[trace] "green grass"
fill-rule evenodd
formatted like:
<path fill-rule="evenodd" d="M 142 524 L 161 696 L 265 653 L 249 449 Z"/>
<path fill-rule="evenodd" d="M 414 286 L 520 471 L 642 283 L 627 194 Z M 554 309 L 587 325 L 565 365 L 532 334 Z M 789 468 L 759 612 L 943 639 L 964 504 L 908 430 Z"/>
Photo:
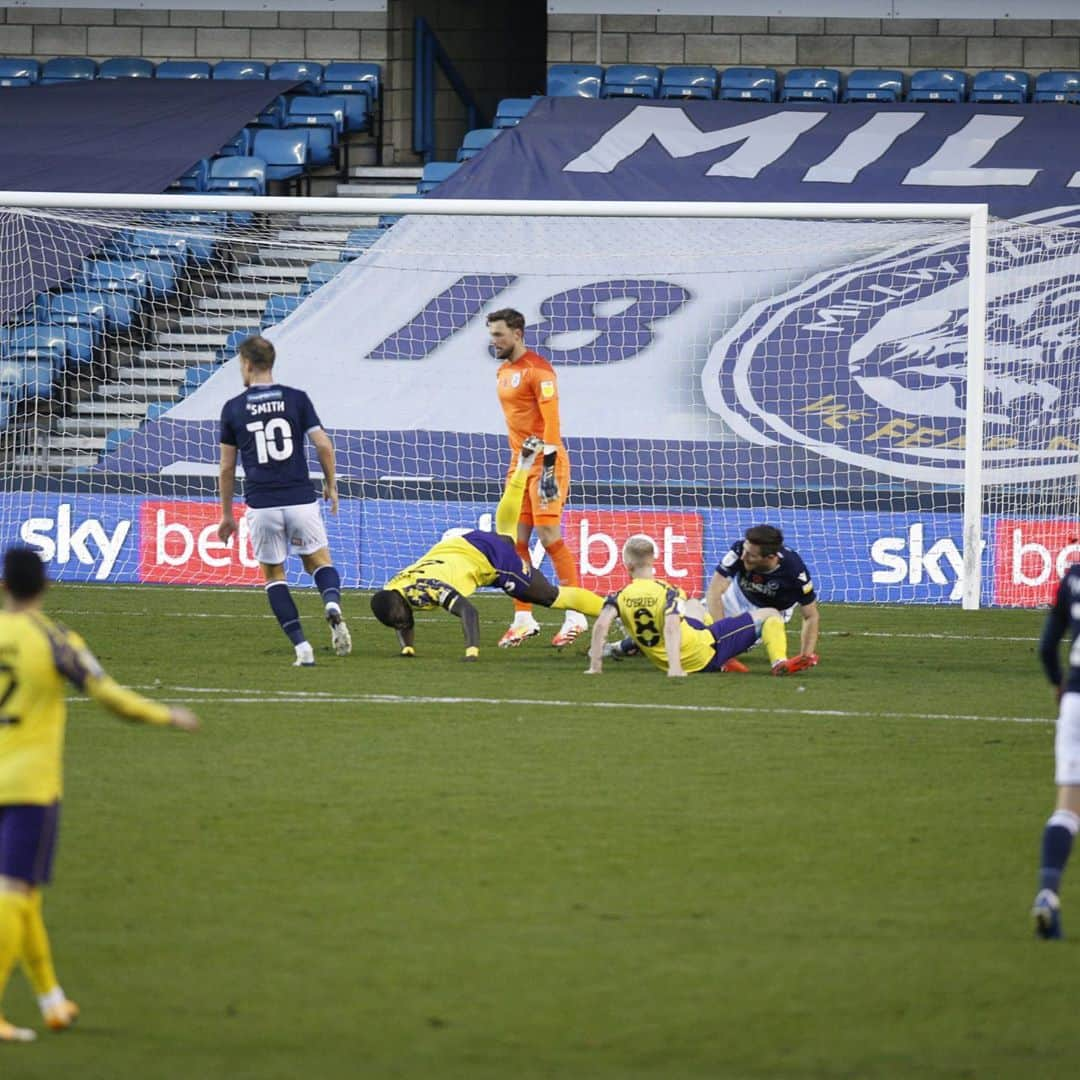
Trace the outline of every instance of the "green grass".
<path fill-rule="evenodd" d="M 824 607 L 820 668 L 789 680 L 767 678 L 764 655 L 751 656 L 752 675 L 668 680 L 641 660 L 610 666 L 600 679 L 585 678 L 583 648 L 559 655 L 540 638 L 509 654 L 492 647 L 509 609 L 505 600 L 483 601 L 485 647 L 479 665 L 462 665 L 460 624 L 440 612 L 420 622 L 417 660 L 398 660 L 391 633 L 371 622 L 363 596 L 346 596 L 356 651 L 343 661 L 318 648 L 319 667 L 298 671 L 260 593 L 63 587 L 52 593 L 51 612 L 83 632 L 113 675 L 163 698 L 194 703 L 206 724 L 197 736 L 130 728 L 83 701 L 71 706 L 65 815 L 56 882 L 45 901 L 62 983 L 85 1011 L 77 1031 L 0 1051 L 3 1077 L 270 1078 L 767 1078 L 1054 1077 L 1074 1074 L 1080 1048 L 1074 1005 L 1075 945 L 1034 943 L 1028 921 L 1042 825 L 1052 804 L 1052 698 L 1034 654 L 1039 612 Z M 29 1023 L 36 1015 L 22 975 L 15 976 L 4 1003 L 11 1019 Z M 299 604 L 313 638 L 324 644 L 316 597 L 303 593 Z"/>

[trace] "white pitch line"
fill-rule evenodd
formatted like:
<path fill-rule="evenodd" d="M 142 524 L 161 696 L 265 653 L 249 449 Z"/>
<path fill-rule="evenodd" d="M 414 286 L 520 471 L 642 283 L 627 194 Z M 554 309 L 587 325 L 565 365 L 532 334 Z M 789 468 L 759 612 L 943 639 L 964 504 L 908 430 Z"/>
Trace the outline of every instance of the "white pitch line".
<path fill-rule="evenodd" d="M 213 699 L 224 704 L 363 704 L 480 705 L 637 711 L 737 714 L 741 715 L 765 712 L 775 715 L 852 719 L 904 719 L 1034 724 L 1053 724 L 1053 717 L 1022 717 L 906 712 L 874 712 L 828 709 L 800 709 L 771 706 L 766 707 L 606 701 L 577 701 L 553 699 L 533 699 L 376 694 L 345 695 L 314 691 L 240 690 L 236 688 L 198 688 L 171 686 L 144 688 L 186 693 L 237 695 L 233 697 L 220 696 Z M 157 698 L 168 703 L 187 703 L 191 698 Z"/>

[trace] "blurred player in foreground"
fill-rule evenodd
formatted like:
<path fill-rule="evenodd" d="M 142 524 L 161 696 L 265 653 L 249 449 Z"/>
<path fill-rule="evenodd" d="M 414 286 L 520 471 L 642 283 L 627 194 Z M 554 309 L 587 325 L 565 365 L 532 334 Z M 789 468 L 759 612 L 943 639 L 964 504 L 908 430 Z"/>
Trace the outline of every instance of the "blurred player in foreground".
<path fill-rule="evenodd" d="M 564 610 L 576 609 L 594 615 L 600 613 L 602 598 L 587 590 L 574 587 L 557 588 L 516 551 L 514 538 L 523 494 L 530 471 L 544 445 L 540 438 L 530 437 L 523 442 L 518 459 L 496 511 L 496 533 L 474 530 L 438 541 L 423 557 L 394 576 L 371 600 L 372 613 L 383 624 L 397 631 L 402 656 L 414 656 L 415 625 L 413 611 L 441 607 L 462 620 L 466 660 L 475 660 L 479 653 L 479 614 L 468 598 L 478 587 L 495 585 L 516 599 Z"/>
<path fill-rule="evenodd" d="M 45 569 L 38 554 L 30 548 L 13 547 L 4 554 L 4 608 L 0 615 L 0 1001 L 16 961 L 21 961 L 36 994 L 45 1023 L 53 1030 L 63 1030 L 73 1025 L 80 1011 L 61 989 L 53 966 L 49 941 L 42 915 L 42 886 L 50 882 L 58 830 L 62 789 L 62 757 L 66 716 L 65 679 L 122 718 L 194 732 L 199 725 L 196 716 L 186 708 L 161 705 L 119 685 L 105 673 L 80 636 L 53 623 L 41 610 L 46 584 Z M 37 1037 L 34 1030 L 16 1027 L 0 1015 L 0 1042 L 28 1042 Z"/>
<path fill-rule="evenodd" d="M 561 440 L 558 387 L 555 371 L 547 360 L 524 345 L 525 318 L 519 311 L 508 308 L 492 312 L 486 317 L 492 346 L 500 363 L 497 375 L 498 397 L 504 412 L 511 452 L 508 480 L 514 469 L 513 458 L 529 435 L 543 439 L 543 458 L 534 464 L 524 492 L 514 540 L 521 560 L 530 561 L 529 538 L 534 528 L 562 586 L 576 587 L 580 584 L 575 557 L 562 539 L 560 522 L 570 483 L 570 461 Z M 514 596 L 515 618 L 498 643 L 501 648 L 516 647 L 541 631 L 526 598 Z M 550 643 L 559 649 L 569 644 L 588 628 L 583 613 L 568 609 L 561 628 Z"/>
<path fill-rule="evenodd" d="M 606 635 L 617 615 L 636 646 L 654 664 L 672 677 L 682 677 L 690 673 L 747 670 L 733 658 L 752 647 L 760 637 L 768 643 L 785 635 L 784 623 L 779 611 L 771 608 L 756 608 L 733 617 L 710 622 L 707 610 L 697 601 L 686 599 L 680 590 L 655 576 L 656 546 L 648 536 L 638 535 L 629 538 L 623 546 L 623 562 L 632 579 L 628 585 L 608 597 L 593 627 L 588 674 L 601 674 Z"/>
<path fill-rule="evenodd" d="M 1060 582 L 1054 603 L 1045 621 L 1040 643 L 1040 658 L 1049 680 L 1055 686 L 1059 702 L 1055 746 L 1055 779 L 1057 786 L 1057 806 L 1048 820 L 1043 833 L 1038 891 L 1032 909 L 1036 935 L 1044 939 L 1063 938 L 1059 898 L 1061 881 L 1080 823 L 1080 644 L 1080 564 L 1072 564 Z M 1063 677 L 1059 653 L 1060 643 L 1068 630 L 1073 644 L 1070 652 L 1068 673 Z"/>
<path fill-rule="evenodd" d="M 342 616 L 339 574 L 331 559 L 325 527 L 308 473 L 304 437 L 313 442 L 323 473 L 323 495 L 335 516 L 338 510 L 334 449 L 305 391 L 275 383 L 272 370 L 275 359 L 274 345 L 263 337 L 251 336 L 239 345 L 240 370 L 245 391 L 223 405 L 220 428 L 220 493 L 222 517 L 216 534 L 225 543 L 238 529 L 232 506 L 238 453 L 244 469 L 248 521 L 253 555 L 260 563 L 269 604 L 284 633 L 294 645 L 295 666 L 314 666 L 314 651 L 305 636 L 295 604 L 286 581 L 284 565 L 290 549 L 297 553 L 321 594 L 335 654 L 346 657 L 352 650 L 351 635 Z"/>

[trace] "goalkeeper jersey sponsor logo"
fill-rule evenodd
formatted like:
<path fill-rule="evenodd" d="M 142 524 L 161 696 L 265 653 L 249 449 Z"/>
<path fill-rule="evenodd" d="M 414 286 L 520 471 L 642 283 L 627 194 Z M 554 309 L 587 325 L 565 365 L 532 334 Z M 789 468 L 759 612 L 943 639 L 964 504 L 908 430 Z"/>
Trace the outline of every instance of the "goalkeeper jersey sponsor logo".
<path fill-rule="evenodd" d="M 802 445 L 827 458 L 912 480 L 959 483 L 963 480 L 967 402 L 968 237 L 966 224 L 947 242 L 913 244 L 880 257 L 816 275 L 794 290 L 754 306 L 713 348 L 703 373 L 703 386 L 709 406 L 746 439 L 764 445 Z M 992 226 L 988 260 L 985 383 L 984 467 L 989 481 L 1010 482 L 1072 475 L 1080 445 L 1080 312 L 1075 285 L 1080 266 L 1080 249 L 1064 232 L 1001 221 Z M 1038 216 L 1040 224 L 1077 225 L 1080 212 L 1066 209 Z"/>

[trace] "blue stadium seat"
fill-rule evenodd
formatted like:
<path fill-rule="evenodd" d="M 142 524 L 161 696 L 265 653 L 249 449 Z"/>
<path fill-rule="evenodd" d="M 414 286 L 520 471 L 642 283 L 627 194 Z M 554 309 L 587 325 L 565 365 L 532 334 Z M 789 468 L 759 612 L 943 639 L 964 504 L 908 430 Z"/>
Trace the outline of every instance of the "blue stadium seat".
<path fill-rule="evenodd" d="M 418 194 L 425 195 L 431 191 L 460 168 L 460 162 L 429 162 L 423 168 L 422 178 L 417 188 Z"/>
<path fill-rule="evenodd" d="M 660 68 L 652 65 L 617 64 L 609 67 L 604 71 L 600 92 L 600 98 L 624 97 L 628 96 L 652 99 L 658 96 L 660 84 Z"/>
<path fill-rule="evenodd" d="M 246 156 L 250 155 L 253 131 L 247 127 L 243 128 L 218 150 L 218 156 Z"/>
<path fill-rule="evenodd" d="M 300 306 L 304 299 L 301 295 L 275 294 L 268 297 L 261 318 L 261 329 L 265 330 L 287 318 Z"/>
<path fill-rule="evenodd" d="M 47 399 L 52 396 L 54 378 L 62 363 L 54 364 L 51 358 L 30 358 L 15 352 L 10 344 L 10 331 L 0 331 L 0 395 L 8 404 L 35 398 Z"/>
<path fill-rule="evenodd" d="M 151 294 L 162 296 L 175 290 L 180 270 L 172 258 L 125 258 L 90 260 L 85 264 L 82 279 L 78 284 L 88 289 L 99 289 L 106 290 L 119 288 L 143 298 Z"/>
<path fill-rule="evenodd" d="M 969 101 L 977 102 L 1027 103 L 1030 95 L 1030 77 L 1026 71 L 1014 70 L 988 70 L 978 72 L 973 76 Z"/>
<path fill-rule="evenodd" d="M 216 80 L 265 80 L 267 76 L 267 66 L 263 61 L 249 60 L 222 60 L 213 66 L 212 73 L 212 78 Z"/>
<path fill-rule="evenodd" d="M 385 228 L 377 227 L 368 227 L 350 230 L 344 246 L 339 256 L 340 261 L 350 261 L 361 255 L 385 234 Z"/>
<path fill-rule="evenodd" d="M 493 123 L 493 128 L 501 130 L 516 126 L 531 110 L 538 98 L 507 98 L 499 101 Z"/>
<path fill-rule="evenodd" d="M 910 102 L 925 102 L 958 103 L 963 102 L 967 95 L 967 76 L 963 71 L 948 69 L 918 70 L 911 76 L 906 100 Z"/>
<path fill-rule="evenodd" d="M 289 97 L 287 109 L 285 129 L 302 128 L 309 133 L 309 162 L 314 165 L 336 164 L 336 151 L 345 130 L 347 104 L 343 95 L 305 96 Z"/>
<path fill-rule="evenodd" d="M 785 76 L 780 96 L 781 102 L 792 102 L 807 101 L 833 103 L 839 101 L 840 81 L 840 73 L 834 69 L 812 68 L 798 68 L 790 70 Z"/>
<path fill-rule="evenodd" d="M 202 193 L 205 189 L 205 185 L 209 172 L 209 159 L 204 158 L 195 163 L 192 167 L 170 184 L 169 190 L 175 192 Z"/>
<path fill-rule="evenodd" d="M 0 58 L 0 87 L 27 86 L 37 83 L 40 77 L 40 64 L 35 59 Z"/>
<path fill-rule="evenodd" d="M 719 75 L 715 68 L 704 66 L 692 66 L 678 65 L 665 68 L 663 73 L 658 96 L 665 99 L 715 99 L 719 88 Z"/>
<path fill-rule="evenodd" d="M 84 289 L 76 289 L 41 297 L 36 317 L 47 323 L 58 324 L 90 325 L 115 332 L 124 333 L 131 331 L 141 310 L 139 298 L 123 292 L 108 292 Z"/>
<path fill-rule="evenodd" d="M 500 129 L 492 128 L 480 128 L 471 130 L 465 134 L 461 147 L 457 150 L 456 160 L 460 162 L 468 160 L 477 155 L 500 134 Z"/>
<path fill-rule="evenodd" d="M 261 327 L 255 326 L 233 330 L 227 335 L 225 343 L 216 350 L 215 358 L 218 365 L 231 359 L 235 356 L 240 345 L 246 338 L 260 333 Z"/>
<path fill-rule="evenodd" d="M 147 222 L 164 230 L 163 235 L 174 235 L 178 231 L 182 236 L 189 258 L 197 263 L 209 264 L 214 261 L 216 247 L 219 241 L 219 235 L 228 225 L 228 214 L 223 211 L 162 211 L 147 217 Z"/>
<path fill-rule="evenodd" d="M 313 61 L 282 61 L 271 64 L 267 76 L 269 80 L 282 81 L 292 80 L 301 83 L 292 93 L 315 94 L 319 92 L 323 77 L 323 65 Z"/>
<path fill-rule="evenodd" d="M 204 61 L 186 61 L 163 61 L 157 65 L 155 77 L 159 79 L 209 79 L 211 75 L 211 65 Z"/>
<path fill-rule="evenodd" d="M 307 130 L 297 129 L 261 129 L 256 131 L 252 145 L 252 154 L 266 162 L 266 180 L 289 180 L 303 175 L 309 163 L 309 136 Z"/>
<path fill-rule="evenodd" d="M 1033 98 L 1034 102 L 1062 102 L 1075 103 L 1080 102 L 1080 71 L 1070 70 L 1042 72 L 1036 78 Z"/>
<path fill-rule="evenodd" d="M 747 100 L 772 103 L 776 101 L 778 77 L 776 70 L 769 68 L 745 67 L 732 67 L 724 70 L 721 75 L 719 96 L 721 100 Z"/>
<path fill-rule="evenodd" d="M 75 81 L 92 80 L 97 76 L 97 63 L 91 59 L 83 57 L 58 57 L 46 61 L 42 68 L 40 80 L 41 85 L 48 85 Z"/>
<path fill-rule="evenodd" d="M 266 164 L 261 158 L 253 156 L 231 156 L 216 159 L 211 163 L 209 176 L 206 187 L 207 193 L 233 194 L 262 196 L 266 194 Z"/>
<path fill-rule="evenodd" d="M 340 261 L 334 262 L 316 262 L 309 267 L 307 278 L 300 288 L 299 296 L 304 299 L 323 286 L 344 269 L 345 263 Z"/>
<path fill-rule="evenodd" d="M 853 71 L 848 75 L 843 98 L 844 102 L 874 101 L 883 102 L 896 102 L 903 99 L 904 79 L 902 72 L 894 70 L 859 69 Z"/>
<path fill-rule="evenodd" d="M 104 60 L 99 68 L 97 77 L 101 79 L 144 78 L 153 78 L 155 74 L 153 63 L 147 59 L 132 57 L 122 57 Z"/>
<path fill-rule="evenodd" d="M 95 332 L 88 327 L 68 324 L 33 324 L 13 328 L 4 352 L 12 359 L 48 361 L 56 372 L 66 367 L 92 362 L 94 354 Z"/>
<path fill-rule="evenodd" d="M 373 112 L 381 97 L 381 69 L 379 64 L 367 62 L 331 62 L 324 68 L 320 89 L 322 93 L 343 95 L 366 94 L 369 103 L 368 114 Z"/>
<path fill-rule="evenodd" d="M 548 67 L 546 96 L 599 98 L 604 72 L 600 65 L 555 64 Z"/>

